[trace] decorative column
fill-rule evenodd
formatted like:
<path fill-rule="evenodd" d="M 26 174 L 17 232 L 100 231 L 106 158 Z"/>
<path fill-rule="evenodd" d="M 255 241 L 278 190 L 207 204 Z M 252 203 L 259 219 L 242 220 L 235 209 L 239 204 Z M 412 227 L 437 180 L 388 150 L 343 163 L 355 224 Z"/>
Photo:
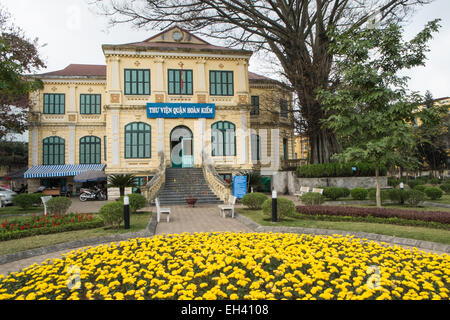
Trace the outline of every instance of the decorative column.
<path fill-rule="evenodd" d="M 158 129 L 157 144 L 158 142 L 157 147 L 158 153 L 163 152 L 164 152 L 164 119 L 162 118 L 158 118 L 157 120 L 158 124 L 157 131 Z"/>
<path fill-rule="evenodd" d="M 207 89 L 207 80 L 205 68 L 206 60 L 204 59 L 200 59 L 202 60 L 197 60 L 196 65 L 197 63 L 197 73 L 196 90 L 197 102 L 200 103 L 206 103 L 207 101 L 208 90 Z"/>
<path fill-rule="evenodd" d="M 155 65 L 154 70 L 155 74 L 152 78 L 156 79 L 156 81 L 152 81 L 152 85 L 153 89 L 152 90 L 155 97 L 155 102 L 157 103 L 161 103 L 165 102 L 165 93 L 164 86 L 166 82 L 165 80 L 164 73 L 164 64 L 165 60 L 163 59 L 155 59 L 154 61 Z"/>
<path fill-rule="evenodd" d="M 68 153 L 68 164 L 75 164 L 75 125 L 69 125 Z"/>
<path fill-rule="evenodd" d="M 246 164 L 248 161 L 248 142 L 247 135 L 248 137 L 247 128 L 247 110 L 242 110 L 244 111 L 240 111 L 241 115 L 241 128 L 239 136 L 241 141 L 241 164 Z"/>
<path fill-rule="evenodd" d="M 33 127 L 31 131 L 31 148 L 32 162 L 32 166 L 37 166 L 39 165 L 38 154 L 38 129 L 37 127 Z"/>
<path fill-rule="evenodd" d="M 111 114 L 112 135 L 112 165 L 114 166 L 118 166 L 120 165 L 120 161 L 119 140 L 119 110 L 111 110 L 112 116 Z"/>
<path fill-rule="evenodd" d="M 120 58 L 116 57 L 111 57 L 109 60 L 110 69 L 109 86 L 108 90 L 109 96 L 110 104 L 120 104 L 121 102 L 121 95 L 120 72 Z"/>

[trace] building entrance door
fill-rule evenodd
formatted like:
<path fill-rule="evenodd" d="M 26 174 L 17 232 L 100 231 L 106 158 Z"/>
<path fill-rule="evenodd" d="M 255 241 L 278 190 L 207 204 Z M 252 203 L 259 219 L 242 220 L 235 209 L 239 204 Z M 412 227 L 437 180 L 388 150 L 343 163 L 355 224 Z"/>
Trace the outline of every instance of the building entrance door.
<path fill-rule="evenodd" d="M 188 127 L 184 126 L 178 126 L 172 130 L 170 137 L 171 155 L 172 168 L 189 168 L 193 167 L 194 163 L 193 158 L 193 136 L 191 131 Z"/>

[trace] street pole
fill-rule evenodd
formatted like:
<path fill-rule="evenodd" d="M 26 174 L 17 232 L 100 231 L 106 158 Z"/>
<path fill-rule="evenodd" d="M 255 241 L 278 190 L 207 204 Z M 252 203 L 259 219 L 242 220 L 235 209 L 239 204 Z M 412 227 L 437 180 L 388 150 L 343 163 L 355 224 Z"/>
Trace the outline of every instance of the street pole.
<path fill-rule="evenodd" d="M 129 203 L 129 198 L 128 196 L 124 196 L 124 229 L 130 229 L 130 220 Z"/>
<path fill-rule="evenodd" d="M 277 222 L 277 191 L 274 189 L 272 192 L 272 222 Z"/>

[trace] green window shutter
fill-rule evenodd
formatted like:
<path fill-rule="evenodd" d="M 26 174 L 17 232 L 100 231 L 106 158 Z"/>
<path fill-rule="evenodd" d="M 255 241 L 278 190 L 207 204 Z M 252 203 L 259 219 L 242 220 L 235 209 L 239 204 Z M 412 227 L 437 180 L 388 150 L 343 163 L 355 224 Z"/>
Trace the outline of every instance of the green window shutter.
<path fill-rule="evenodd" d="M 125 128 L 125 158 L 131 159 L 134 158 L 151 158 L 151 126 L 147 124 L 143 123 L 130 123 Z"/>

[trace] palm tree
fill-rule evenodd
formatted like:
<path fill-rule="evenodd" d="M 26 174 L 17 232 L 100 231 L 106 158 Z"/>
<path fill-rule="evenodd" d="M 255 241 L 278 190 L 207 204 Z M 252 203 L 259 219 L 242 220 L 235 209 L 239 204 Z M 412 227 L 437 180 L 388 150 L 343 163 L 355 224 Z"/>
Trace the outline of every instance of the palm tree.
<path fill-rule="evenodd" d="M 108 188 L 119 188 L 121 197 L 125 195 L 125 188 L 130 187 L 137 187 L 137 184 L 135 180 L 135 176 L 131 174 L 118 174 L 114 175 L 110 175 L 108 178 L 109 184 L 108 183 Z"/>

